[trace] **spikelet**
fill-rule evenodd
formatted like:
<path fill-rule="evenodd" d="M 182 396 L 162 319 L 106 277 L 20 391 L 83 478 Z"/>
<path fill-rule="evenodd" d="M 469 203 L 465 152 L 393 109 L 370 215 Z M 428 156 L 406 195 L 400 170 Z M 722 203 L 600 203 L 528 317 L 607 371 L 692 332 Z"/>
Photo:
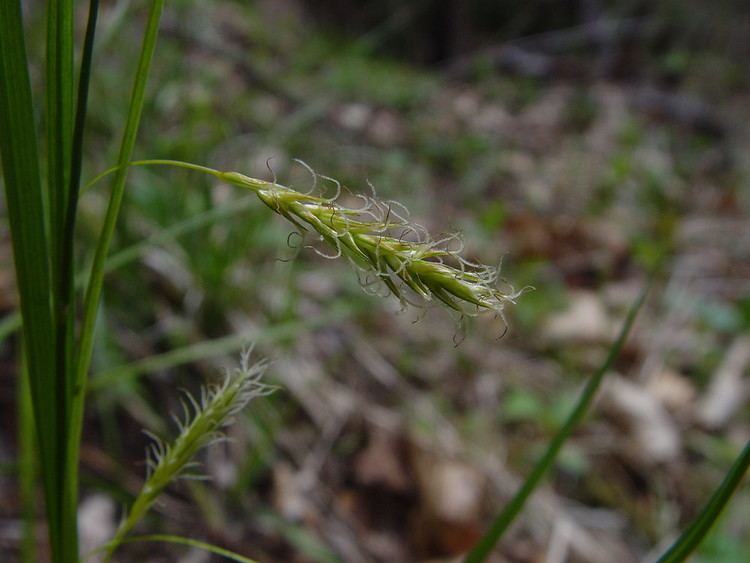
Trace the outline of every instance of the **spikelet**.
<path fill-rule="evenodd" d="M 198 451 L 210 444 L 225 439 L 222 431 L 252 398 L 269 394 L 274 388 L 260 381 L 267 365 L 266 361 L 250 364 L 250 348 L 242 353 L 240 367 L 226 373 L 222 382 L 202 388 L 200 398 L 196 399 L 187 393 L 182 405 L 183 409 L 182 418 L 174 417 L 180 432 L 173 442 L 167 443 L 147 432 L 153 441 L 148 447 L 146 463 L 148 468 L 148 475 L 145 483 L 109 545 L 107 560 L 125 537 L 149 510 L 157 498 L 170 483 L 181 478 L 202 479 L 202 475 L 194 473 L 198 465 L 194 458 Z"/>
<path fill-rule="evenodd" d="M 359 270 L 363 288 L 371 287 L 373 281 L 379 281 L 404 304 L 420 304 L 437 300 L 449 308 L 463 315 L 475 315 L 482 311 L 493 311 L 501 315 L 505 304 L 514 302 L 520 292 L 509 291 L 505 292 L 497 288 L 498 268 L 470 262 L 461 256 L 462 245 L 457 235 L 434 241 L 422 226 L 409 221 L 407 210 L 398 202 L 380 200 L 373 196 L 356 195 L 363 202 L 361 207 L 353 209 L 340 204 L 341 185 L 333 179 L 321 177 L 336 184 L 336 194 L 330 198 L 299 192 L 274 182 L 268 182 L 248 177 L 236 172 L 221 172 L 217 176 L 230 183 L 253 191 L 270 209 L 286 218 L 303 233 L 315 233 L 330 249 L 330 255 L 315 248 L 316 252 L 328 258 L 346 257 Z M 415 303 L 407 297 L 407 287 L 423 301 Z M 458 248 L 450 248 L 457 243 Z"/>
<path fill-rule="evenodd" d="M 407 208 L 395 201 L 381 201 L 374 196 L 356 195 L 363 203 L 359 208 L 349 208 L 339 203 L 342 186 L 333 179 L 317 174 L 303 162 L 295 160 L 313 175 L 315 189 L 318 177 L 336 184 L 336 194 L 330 198 L 297 191 L 279 184 L 276 180 L 269 182 L 249 177 L 238 172 L 221 171 L 200 165 L 173 160 L 153 159 L 131 162 L 130 165 L 161 165 L 174 166 L 202 172 L 234 185 L 253 191 L 270 209 L 286 218 L 303 233 L 317 232 L 318 237 L 332 249 L 330 254 L 315 250 L 327 258 L 346 256 L 358 270 L 363 287 L 368 291 L 378 281 L 404 304 L 417 305 L 437 301 L 462 315 L 474 316 L 483 311 L 492 311 L 502 317 L 505 305 L 514 302 L 524 290 L 515 291 L 510 287 L 505 291 L 498 288 L 499 268 L 471 262 L 461 256 L 462 246 L 460 238 L 455 235 L 436 240 L 420 225 L 409 221 Z M 86 189 L 118 168 L 114 167 L 98 175 L 87 185 Z M 411 301 L 405 291 L 408 287 L 418 298 L 417 302 Z M 449 247 L 456 242 L 457 248 Z"/>

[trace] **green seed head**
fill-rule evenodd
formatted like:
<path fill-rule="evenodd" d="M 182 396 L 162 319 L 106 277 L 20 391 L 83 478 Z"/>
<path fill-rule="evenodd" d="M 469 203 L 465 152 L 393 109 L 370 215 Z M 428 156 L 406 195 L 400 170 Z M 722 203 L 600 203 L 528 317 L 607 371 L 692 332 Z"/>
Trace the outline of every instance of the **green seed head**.
<path fill-rule="evenodd" d="M 461 249 L 449 248 L 460 238 L 453 236 L 440 240 L 433 240 L 422 226 L 410 221 L 405 207 L 394 201 L 382 201 L 373 196 L 355 195 L 363 204 L 357 208 L 350 208 L 339 203 L 341 187 L 339 183 L 329 178 L 336 186 L 336 195 L 331 198 L 296 191 L 278 184 L 254 179 L 235 172 L 221 173 L 222 179 L 239 186 L 253 190 L 268 207 L 291 222 L 303 233 L 314 234 L 330 248 L 330 252 L 315 251 L 328 258 L 347 257 L 359 272 L 363 287 L 370 288 L 374 280 L 380 282 L 404 304 L 416 304 L 409 297 L 409 289 L 423 302 L 439 301 L 447 307 L 464 315 L 474 315 L 484 310 L 501 314 L 505 305 L 515 300 L 519 293 L 497 289 L 498 268 L 469 262 L 460 255 Z"/>
<path fill-rule="evenodd" d="M 202 389 L 200 399 L 187 394 L 183 406 L 183 417 L 174 417 L 180 433 L 170 444 L 150 434 L 153 440 L 148 449 L 147 459 L 148 475 L 147 479 L 107 549 L 109 557 L 125 537 L 148 511 L 162 491 L 172 482 L 181 478 L 203 478 L 195 473 L 197 464 L 193 459 L 200 450 L 210 444 L 224 439 L 222 430 L 251 399 L 273 392 L 273 388 L 260 381 L 267 365 L 266 361 L 250 364 L 250 349 L 243 353 L 240 366 L 234 370 L 226 373 L 222 382 Z"/>

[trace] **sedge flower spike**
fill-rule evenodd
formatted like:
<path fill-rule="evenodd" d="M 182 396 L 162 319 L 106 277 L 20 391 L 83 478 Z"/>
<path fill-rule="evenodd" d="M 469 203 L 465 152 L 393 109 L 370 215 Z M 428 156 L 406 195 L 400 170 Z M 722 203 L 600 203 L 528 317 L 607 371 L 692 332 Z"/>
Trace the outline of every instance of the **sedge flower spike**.
<path fill-rule="evenodd" d="M 475 315 L 482 310 L 493 311 L 501 315 L 505 304 L 514 302 L 518 292 L 503 292 L 496 287 L 498 276 L 498 268 L 470 262 L 460 255 L 461 248 L 453 249 L 449 245 L 461 241 L 456 235 L 433 241 L 423 226 L 409 221 L 406 209 L 399 202 L 379 200 L 373 196 L 355 195 L 363 202 L 359 208 L 351 209 L 340 204 L 341 185 L 333 179 L 323 177 L 336 185 L 337 193 L 331 198 L 299 192 L 274 182 L 268 182 L 248 177 L 236 172 L 222 172 L 217 175 L 229 183 L 251 190 L 271 209 L 284 217 L 304 233 L 313 231 L 331 248 L 332 254 L 317 253 L 330 258 L 346 256 L 363 275 L 363 287 L 367 288 L 378 280 L 404 304 L 412 302 L 407 299 L 404 289 L 409 288 L 427 303 L 436 299 L 451 309 L 465 315 Z"/>
<path fill-rule="evenodd" d="M 358 270 L 365 290 L 380 282 L 404 304 L 420 305 L 409 300 L 404 289 L 409 289 L 425 302 L 438 301 L 462 315 L 474 316 L 483 311 L 492 311 L 502 316 L 505 304 L 512 303 L 524 291 L 502 290 L 497 288 L 499 268 L 471 262 L 461 256 L 461 240 L 455 235 L 436 240 L 420 225 L 409 221 L 407 209 L 399 202 L 378 200 L 375 196 L 355 195 L 363 204 L 357 208 L 349 208 L 340 203 L 342 187 L 337 181 L 317 174 L 300 160 L 294 160 L 312 174 L 314 182 L 313 191 L 303 193 L 276 183 L 252 178 L 238 172 L 226 172 L 195 164 L 171 160 L 140 160 L 129 165 L 167 165 L 203 172 L 231 184 L 253 191 L 270 209 L 284 217 L 299 229 L 301 234 L 316 232 L 320 240 L 330 247 L 330 254 L 315 250 L 327 258 L 346 256 Z M 332 182 L 336 187 L 336 194 L 330 198 L 312 194 L 319 178 Z M 101 173 L 89 183 L 87 188 L 114 171 L 116 167 Z M 459 248 L 449 248 L 456 243 Z"/>
<path fill-rule="evenodd" d="M 205 477 L 194 472 L 198 465 L 194 458 L 199 451 L 210 444 L 220 442 L 226 439 L 222 431 L 245 406 L 254 398 L 272 393 L 274 387 L 264 384 L 260 380 L 267 366 L 266 360 L 251 364 L 250 359 L 251 349 L 242 353 L 240 367 L 226 372 L 222 382 L 202 388 L 200 397 L 196 399 L 188 393 L 182 404 L 183 418 L 173 417 L 180 433 L 175 440 L 168 443 L 147 432 L 154 441 L 148 446 L 146 464 L 149 472 L 146 481 L 112 540 L 107 545 L 107 562 L 127 535 L 149 510 L 158 497 L 170 483 L 178 479 L 201 479 Z"/>

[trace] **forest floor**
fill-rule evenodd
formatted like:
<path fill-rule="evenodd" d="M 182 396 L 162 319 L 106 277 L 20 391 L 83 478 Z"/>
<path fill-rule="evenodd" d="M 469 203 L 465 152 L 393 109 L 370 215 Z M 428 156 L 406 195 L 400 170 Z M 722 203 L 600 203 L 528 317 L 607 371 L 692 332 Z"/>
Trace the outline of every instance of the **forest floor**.
<path fill-rule="evenodd" d="M 696 514 L 750 435 L 750 187 L 748 71 L 723 53 L 673 45 L 658 56 L 637 42 L 642 71 L 622 77 L 601 70 L 611 52 L 524 47 L 525 59 L 507 45 L 425 68 L 387 57 L 362 40 L 331 38 L 293 9 L 280 15 L 259 5 L 177 3 L 165 15 L 137 157 L 186 160 L 310 189 L 311 177 L 295 158 L 357 192 L 401 202 L 436 238 L 460 232 L 469 260 L 502 265 L 502 283 L 524 291 L 503 315 L 461 319 L 439 307 L 417 309 L 362 291 L 356 272 L 343 260 L 326 260 L 289 235 L 291 227 L 243 192 L 182 170 L 133 169 L 115 250 L 135 248 L 132 262 L 108 275 L 98 337 L 93 379 L 82 453 L 81 531 L 85 547 L 104 543 L 144 479 L 145 429 L 168 437 L 176 432 L 166 413 L 179 412 L 180 388 L 194 390 L 237 362 L 241 348 L 255 341 L 257 356 L 272 359 L 266 379 L 279 387 L 273 395 L 255 400 L 229 431 L 231 442 L 212 447 L 202 458 L 207 482 L 183 482 L 171 488 L 139 531 L 201 538 L 263 562 L 450 561 L 467 551 L 514 491 L 568 414 L 586 379 L 602 361 L 658 254 L 667 252 L 667 263 L 590 415 L 564 448 L 550 475 L 498 548 L 494 561 L 631 563 L 652 560 Z M 85 170 L 89 178 L 114 162 L 134 61 L 122 42 L 137 44 L 141 31 L 140 8 L 116 4 L 103 11 Z M 17 338 L 7 337 L 0 346 L 0 560 L 16 559 L 22 531 L 15 434 Z M 731 562 L 750 560 L 750 490 L 743 488 L 701 548 L 696 561 Z M 155 543 L 124 546 L 121 561 L 210 561 L 205 554 Z M 0 309 L 10 316 L 16 308 L 8 224 L 0 223 Z M 85 195 L 79 228 L 84 247 L 99 227 L 108 191 L 103 185 Z M 204 226 L 169 230 L 197 218 Z"/>

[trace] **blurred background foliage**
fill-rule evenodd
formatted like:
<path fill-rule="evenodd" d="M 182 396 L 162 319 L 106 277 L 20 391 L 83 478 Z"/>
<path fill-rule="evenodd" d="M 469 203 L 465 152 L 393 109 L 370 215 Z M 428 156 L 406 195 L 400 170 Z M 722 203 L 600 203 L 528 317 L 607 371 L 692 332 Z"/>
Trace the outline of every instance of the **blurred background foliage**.
<path fill-rule="evenodd" d="M 139 168 L 131 172 L 115 248 L 131 260 L 108 275 L 98 331 L 92 392 L 84 435 L 82 533 L 90 548 L 107 539 L 143 478 L 144 428 L 167 437 L 176 432 L 166 413 L 179 410 L 179 388 L 195 389 L 235 361 L 248 341 L 273 361 L 268 378 L 282 389 L 253 403 L 233 430 L 232 442 L 211 449 L 202 460 L 212 481 L 174 487 L 142 530 L 200 537 L 262 561 L 445 561 L 468 549 L 513 490 L 567 414 L 587 373 L 601 360 L 656 254 L 668 250 L 670 263 L 589 420 L 565 447 L 551 478 L 497 551 L 497 561 L 649 561 L 693 517 L 750 434 L 748 410 L 750 350 L 749 94 L 750 10 L 742 0 L 417 1 L 171 1 L 165 11 L 136 157 L 178 159 L 279 181 L 305 191 L 313 182 L 296 157 L 357 193 L 369 193 L 368 180 L 382 198 L 399 200 L 434 234 L 463 232 L 468 258 L 501 265 L 505 283 L 530 289 L 506 313 L 509 329 L 491 315 L 462 323 L 441 309 L 399 311 L 398 302 L 365 294 L 347 263 L 322 259 L 249 194 L 183 170 Z M 84 179 L 114 163 L 147 2 L 107 0 L 102 5 L 85 148 Z M 0 555 L 10 562 L 19 554 L 14 415 L 18 340 L 9 336 L 0 346 L 0 464 Z M 698 553 L 696 561 L 750 560 L 750 491 L 744 488 Z M 105 181 L 84 196 L 79 225 L 82 270 L 102 221 L 107 188 Z M 41 1 L 25 2 L 35 90 L 43 87 L 44 15 Z M 16 308 L 7 220 L 0 216 L 0 311 L 9 316 Z M 122 561 L 209 561 L 182 549 L 132 545 L 123 549 Z M 86 7 L 81 2 L 77 23 L 83 28 Z"/>

